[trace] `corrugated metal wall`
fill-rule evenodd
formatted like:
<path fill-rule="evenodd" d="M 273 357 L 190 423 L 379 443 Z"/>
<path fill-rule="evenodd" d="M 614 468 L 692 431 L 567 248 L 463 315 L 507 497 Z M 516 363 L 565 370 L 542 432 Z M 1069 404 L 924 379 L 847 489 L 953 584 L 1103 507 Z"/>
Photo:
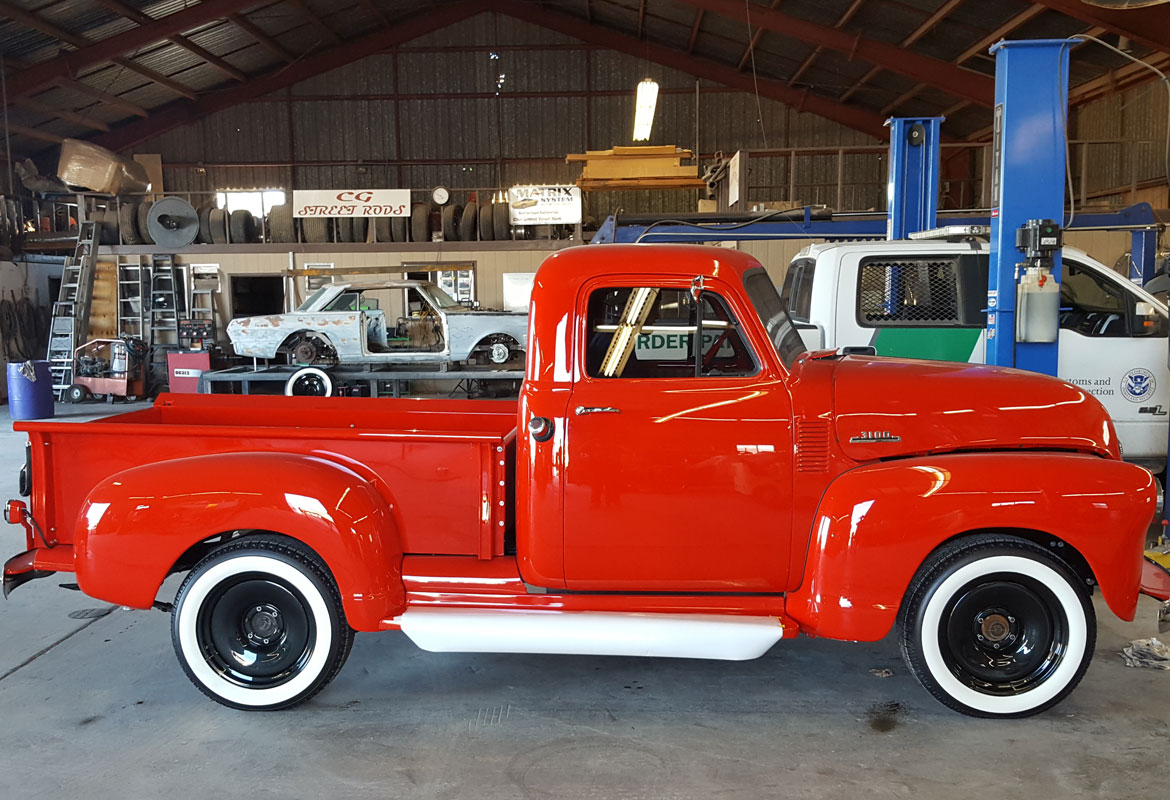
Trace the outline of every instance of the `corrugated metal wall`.
<path fill-rule="evenodd" d="M 647 75 L 662 87 L 651 143 L 695 147 L 697 120 L 700 151 L 732 153 L 743 148 L 842 147 L 877 143 L 864 134 L 768 100 L 702 82 L 696 120 L 695 78 L 630 56 L 597 49 L 534 26 L 487 13 L 415 41 L 397 53 L 380 54 L 305 81 L 283 92 L 218 113 L 142 144 L 136 152 L 162 154 L 168 191 L 210 191 L 227 188 L 351 188 L 404 187 L 424 189 L 441 183 L 455 188 L 489 188 L 529 182 L 573 182 L 581 166 L 564 164 L 564 154 L 631 144 L 635 84 Z M 789 157 L 753 156 L 750 201 L 796 201 L 837 205 L 837 153 L 796 157 L 796 175 L 789 176 Z M 885 162 L 880 154 L 846 155 L 841 208 L 884 208 Z M 694 211 L 696 191 L 591 192 L 587 211 L 600 218 L 620 207 L 630 212 Z M 514 96 L 541 92 L 545 97 Z"/>
<path fill-rule="evenodd" d="M 1166 206 L 1165 183 L 1167 175 L 1167 89 L 1162 82 L 1153 82 L 1094 100 L 1075 110 L 1070 125 L 1075 139 L 1094 143 L 1074 146 L 1071 156 L 1075 184 L 1079 196 L 1082 183 L 1090 199 L 1124 204 L 1138 199 L 1143 188 L 1154 188 L 1161 206 Z"/>

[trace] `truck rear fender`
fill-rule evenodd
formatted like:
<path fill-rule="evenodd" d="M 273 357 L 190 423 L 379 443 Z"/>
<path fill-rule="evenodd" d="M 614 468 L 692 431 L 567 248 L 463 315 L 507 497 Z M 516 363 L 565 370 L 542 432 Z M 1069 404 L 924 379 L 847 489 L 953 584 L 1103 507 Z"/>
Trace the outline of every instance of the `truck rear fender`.
<path fill-rule="evenodd" d="M 788 596 L 787 611 L 810 634 L 844 640 L 877 641 L 890 632 L 913 575 L 936 548 L 959 536 L 988 531 L 1015 532 L 1055 548 L 1076 571 L 1097 583 L 1109 608 L 1121 619 L 1132 620 L 1136 610 L 1145 535 L 1156 505 L 1156 485 L 1149 471 L 1131 464 L 1087 455 L 1047 453 L 985 453 L 924 457 L 871 464 L 843 473 L 828 486 L 812 522 L 802 584 Z"/>
<path fill-rule="evenodd" d="M 128 469 L 104 480 L 92 490 L 82 507 L 75 533 L 75 556 L 79 588 L 93 597 L 136 608 L 150 608 L 165 577 L 192 547 L 218 534 L 240 531 L 276 532 L 304 542 L 324 560 L 338 584 L 349 625 L 360 631 L 378 631 L 380 621 L 400 613 L 406 605 L 401 575 L 402 546 L 392 501 L 384 486 L 381 491 L 364 471 L 323 457 L 281 453 L 230 453 L 174 459 Z"/>

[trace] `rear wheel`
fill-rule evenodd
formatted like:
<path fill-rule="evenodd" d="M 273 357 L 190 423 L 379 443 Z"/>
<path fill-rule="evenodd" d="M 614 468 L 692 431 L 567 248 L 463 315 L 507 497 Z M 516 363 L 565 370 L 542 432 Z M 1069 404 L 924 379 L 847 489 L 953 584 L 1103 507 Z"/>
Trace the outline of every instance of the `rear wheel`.
<path fill-rule="evenodd" d="M 321 560 L 300 542 L 275 536 L 258 536 L 239 540 L 220 547 L 198 563 L 181 586 L 172 615 L 172 639 L 180 662 L 191 681 L 213 700 L 237 709 L 274 710 L 294 706 L 312 697 L 333 679 L 347 658 L 355 635 L 346 622 L 337 585 Z"/>
<path fill-rule="evenodd" d="M 1062 701 L 1082 679 L 1092 657 L 1096 632 L 1095 613 L 1083 583 L 1067 564 L 1033 542 L 1008 536 L 983 535 L 945 545 L 923 565 L 908 591 L 901 613 L 901 648 L 907 664 L 925 689 L 948 707 L 973 716 L 1009 718 L 1034 715 Z"/>

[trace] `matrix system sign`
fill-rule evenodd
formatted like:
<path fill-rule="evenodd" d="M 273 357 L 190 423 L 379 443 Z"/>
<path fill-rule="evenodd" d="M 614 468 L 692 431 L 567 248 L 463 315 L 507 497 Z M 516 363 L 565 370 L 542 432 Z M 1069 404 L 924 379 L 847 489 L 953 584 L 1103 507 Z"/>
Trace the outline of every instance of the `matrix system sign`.
<path fill-rule="evenodd" d="M 582 219 L 582 201 L 579 186 L 513 186 L 508 191 L 508 200 L 510 221 L 511 225 L 578 224 Z"/>
<path fill-rule="evenodd" d="M 293 208 L 295 217 L 405 217 L 410 215 L 410 191 L 401 189 L 357 190 L 293 190 Z"/>

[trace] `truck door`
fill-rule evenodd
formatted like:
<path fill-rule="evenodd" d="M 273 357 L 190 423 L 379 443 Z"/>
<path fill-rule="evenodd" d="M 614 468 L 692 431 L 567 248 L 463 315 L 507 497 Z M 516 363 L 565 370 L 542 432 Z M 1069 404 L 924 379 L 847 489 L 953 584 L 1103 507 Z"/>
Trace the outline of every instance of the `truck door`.
<path fill-rule="evenodd" d="M 1113 420 L 1126 458 L 1160 470 L 1165 463 L 1170 406 L 1170 372 L 1167 367 L 1167 315 L 1148 298 L 1138 294 L 1133 285 L 1111 271 L 1065 254 L 1063 265 L 1057 376 L 1086 390 L 1100 400 Z"/>
<path fill-rule="evenodd" d="M 576 378 L 569 401 L 564 498 L 564 562 L 567 587 L 580 590 L 782 592 L 788 573 L 792 475 L 791 403 L 784 383 L 741 323 L 751 311 L 734 306 L 735 294 L 710 283 L 697 302 L 688 285 L 593 285 L 581 299 Z"/>

